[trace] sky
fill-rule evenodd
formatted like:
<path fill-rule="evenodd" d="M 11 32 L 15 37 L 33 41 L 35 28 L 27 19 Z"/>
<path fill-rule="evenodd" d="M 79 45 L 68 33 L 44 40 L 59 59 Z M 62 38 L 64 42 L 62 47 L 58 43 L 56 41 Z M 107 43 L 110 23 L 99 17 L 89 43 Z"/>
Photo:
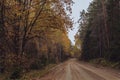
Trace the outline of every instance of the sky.
<path fill-rule="evenodd" d="M 92 0 L 73 0 L 74 2 L 74 3 L 72 7 L 72 13 L 71 17 L 73 18 L 74 22 L 73 26 L 73 30 L 70 30 L 68 34 L 69 39 L 71 40 L 72 44 L 75 44 L 74 39 L 75 34 L 77 33 L 79 24 L 75 22 L 77 22 L 79 20 L 80 16 L 80 10 L 81 12 L 84 8 L 86 10 L 88 8 L 89 4 Z"/>

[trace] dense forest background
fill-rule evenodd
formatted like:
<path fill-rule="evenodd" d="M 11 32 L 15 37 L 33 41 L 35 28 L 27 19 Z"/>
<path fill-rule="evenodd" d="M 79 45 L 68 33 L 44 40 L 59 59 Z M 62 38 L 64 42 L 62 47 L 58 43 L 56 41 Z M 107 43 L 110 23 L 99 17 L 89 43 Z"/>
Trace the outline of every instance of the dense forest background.
<path fill-rule="evenodd" d="M 116 66 L 120 65 L 120 1 L 118 0 L 93 0 L 89 6 L 87 11 L 83 10 L 81 13 L 79 21 L 78 20 L 79 24 L 80 24 L 78 33 L 76 35 L 76 42 L 80 42 L 81 44 L 81 51 L 82 51 L 81 55 L 81 59 L 88 61 L 95 59 L 99 59 L 98 62 L 98 64 L 103 60 L 110 62 L 114 62 Z M 120 69 L 120 66 L 119 67 Z"/>

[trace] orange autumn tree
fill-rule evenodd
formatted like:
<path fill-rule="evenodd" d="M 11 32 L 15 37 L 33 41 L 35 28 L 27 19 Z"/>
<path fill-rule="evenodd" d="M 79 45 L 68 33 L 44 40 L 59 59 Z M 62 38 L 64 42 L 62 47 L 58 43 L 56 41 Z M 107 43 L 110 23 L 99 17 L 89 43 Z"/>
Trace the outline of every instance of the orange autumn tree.
<path fill-rule="evenodd" d="M 56 59 L 53 58 L 60 55 L 57 55 L 57 51 L 59 52 L 59 43 L 62 47 L 63 53 L 69 53 L 67 52 L 69 47 L 69 39 L 68 39 L 66 31 L 70 28 L 72 27 L 72 21 L 69 16 L 67 13 L 69 12 L 71 13 L 71 5 L 73 4 L 72 0 L 1 0 L 0 3 L 0 12 L 1 10 L 0 17 L 1 15 L 0 19 L 1 23 L 0 24 L 1 25 L 0 29 L 4 29 L 0 31 L 4 34 L 0 36 L 4 38 L 4 42 L 1 37 L 0 42 L 0 52 L 1 55 L 3 51 L 3 56 L 0 55 L 0 65 L 2 66 L 3 73 L 7 68 L 8 72 L 11 71 L 14 73 L 15 70 L 19 68 L 26 71 L 32 68 L 39 68 L 43 67 L 43 63 L 45 65 L 51 61 L 54 59 L 54 61 L 54 63 Z M 56 36 L 60 31 L 61 36 Z M 62 41 L 57 41 L 56 38 L 58 38 Z M 9 67 L 8 68 L 8 63 L 11 66 Z M 54 37 L 50 37 L 53 35 L 55 35 Z M 57 44 L 53 43 L 56 42 Z M 2 58 L 1 57 L 4 57 L 4 59 Z M 47 57 L 47 61 L 46 59 Z"/>
<path fill-rule="evenodd" d="M 67 30 L 67 28 L 71 27 L 71 22 L 65 19 L 68 18 L 65 10 L 67 9 L 67 10 L 71 11 L 70 4 L 71 6 L 72 2 L 71 0 L 4 0 L 5 11 L 5 15 L 4 13 L 6 20 L 3 24 L 6 25 L 3 27 L 6 27 L 6 35 L 7 35 L 6 39 L 9 39 L 9 43 L 13 43 L 8 45 L 10 46 L 12 45 L 15 47 L 9 47 L 10 51 L 12 51 L 14 53 L 22 55 L 24 51 L 24 48 L 28 40 L 35 37 L 39 37 L 38 34 L 35 34 L 34 29 L 36 29 L 36 26 L 40 28 L 40 29 L 44 27 L 51 27 L 61 29 L 61 30 L 65 28 L 62 27 L 64 26 Z M 66 6 L 66 9 L 63 7 Z M 40 25 L 37 25 L 38 24 Z M 57 26 L 54 26 L 55 25 Z"/>

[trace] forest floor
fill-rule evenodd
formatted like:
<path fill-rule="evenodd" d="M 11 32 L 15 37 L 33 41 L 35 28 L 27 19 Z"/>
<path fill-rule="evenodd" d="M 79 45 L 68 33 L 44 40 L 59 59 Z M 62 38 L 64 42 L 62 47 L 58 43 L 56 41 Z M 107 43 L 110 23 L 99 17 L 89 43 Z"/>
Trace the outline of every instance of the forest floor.
<path fill-rule="evenodd" d="M 118 71 L 111 69 L 102 67 L 101 69 L 101 67 L 97 67 L 93 66 L 90 64 L 84 62 L 80 62 L 75 59 L 71 59 L 67 61 L 58 65 L 50 70 L 48 73 L 41 78 L 30 79 L 33 80 L 120 80 L 120 71 Z"/>

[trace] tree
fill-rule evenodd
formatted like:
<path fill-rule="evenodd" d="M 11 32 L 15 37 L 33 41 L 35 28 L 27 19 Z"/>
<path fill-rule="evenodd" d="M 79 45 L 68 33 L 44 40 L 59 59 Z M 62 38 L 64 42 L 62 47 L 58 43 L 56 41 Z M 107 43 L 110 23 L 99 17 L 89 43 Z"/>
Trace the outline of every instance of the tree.
<path fill-rule="evenodd" d="M 22 72 L 23 70 L 26 71 L 27 71 L 34 68 L 41 68 L 48 64 L 52 62 L 52 59 L 54 59 L 54 63 L 56 54 L 60 62 L 61 60 L 62 62 L 64 55 L 68 52 L 69 46 L 69 40 L 67 36 L 67 30 L 72 27 L 72 21 L 69 16 L 68 13 L 68 11 L 70 15 L 71 11 L 72 0 L 1 0 L 0 3 L 0 54 L 2 54 L 4 54 L 4 58 L 3 60 L 2 55 L 0 55 L 0 65 L 5 68 L 5 71 L 13 73 L 12 75 L 11 73 L 12 78 L 15 77 L 14 75 L 18 69 Z M 55 41 L 58 37 L 60 40 Z M 56 34 L 60 34 L 60 36 L 56 36 Z M 66 43 L 64 42 L 65 40 L 66 42 Z M 61 38 L 66 38 L 64 39 Z M 66 11 L 67 9 L 67 13 Z M 0 69 L 1 71 L 1 67 Z"/>
<path fill-rule="evenodd" d="M 87 60 L 89 60 L 97 58 L 103 58 L 110 61 L 119 61 L 120 58 L 118 56 L 120 55 L 116 53 L 119 52 L 118 48 L 120 47 L 119 45 L 118 47 L 119 41 L 119 36 L 116 35 L 119 34 L 119 30 L 118 26 L 120 25 L 119 22 L 119 1 L 109 0 L 111 1 L 103 0 L 93 0 L 91 4 L 89 5 L 88 10 L 87 12 L 83 11 L 81 12 L 80 25 L 80 29 L 78 33 L 79 34 L 79 38 L 82 42 L 82 59 Z M 102 12 L 102 14 L 99 13 Z M 117 49 L 117 52 L 116 51 Z"/>

